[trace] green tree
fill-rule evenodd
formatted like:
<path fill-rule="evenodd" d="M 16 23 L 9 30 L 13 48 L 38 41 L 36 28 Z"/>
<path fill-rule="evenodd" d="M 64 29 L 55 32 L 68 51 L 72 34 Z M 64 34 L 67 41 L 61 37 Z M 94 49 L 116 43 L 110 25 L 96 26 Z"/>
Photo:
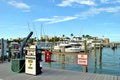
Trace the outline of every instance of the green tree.
<path fill-rule="evenodd" d="M 63 33 L 62 37 L 62 41 L 65 37 L 65 36 Z"/>
<path fill-rule="evenodd" d="M 63 33 L 62 37 L 64 38 L 65 36 Z"/>
<path fill-rule="evenodd" d="M 91 36 L 90 35 L 86 35 L 86 38 L 90 38 Z"/>
<path fill-rule="evenodd" d="M 85 38 L 85 35 L 82 35 L 83 38 Z"/>
<path fill-rule="evenodd" d="M 70 36 L 71 36 L 71 40 L 72 39 L 74 35 L 73 34 L 72 32 Z"/>

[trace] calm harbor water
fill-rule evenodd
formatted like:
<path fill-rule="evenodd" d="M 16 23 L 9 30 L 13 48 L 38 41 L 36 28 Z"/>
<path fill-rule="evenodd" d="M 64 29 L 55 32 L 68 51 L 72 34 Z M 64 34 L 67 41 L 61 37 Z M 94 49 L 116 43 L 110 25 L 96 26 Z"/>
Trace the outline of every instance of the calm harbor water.
<path fill-rule="evenodd" d="M 107 74 L 114 75 L 119 75 L 120 77 L 120 45 L 114 50 L 113 51 L 111 47 L 109 48 L 103 48 L 102 51 L 102 64 L 100 64 L 100 53 L 99 49 L 97 49 L 96 54 L 97 55 L 96 58 L 96 62 L 95 64 L 94 55 L 94 51 L 93 49 L 90 53 L 89 51 L 89 57 L 88 61 L 89 59 L 88 66 L 88 72 L 91 73 Z M 56 62 L 51 62 L 51 68 L 60 69 L 62 69 L 69 70 L 82 72 L 83 70 L 83 66 L 77 64 L 77 60 L 77 59 L 76 55 L 65 55 L 65 64 L 60 63 Z M 61 56 L 63 55 L 52 55 L 52 60 L 57 60 L 61 59 Z M 41 63 L 43 67 L 48 67 L 48 63 L 43 62 Z M 43 55 L 43 59 L 44 61 L 44 57 Z M 72 64 L 73 63 L 76 63 L 76 64 Z M 64 66 L 64 67 L 61 66 L 65 65 Z M 70 64 L 68 63 L 72 63 Z"/>

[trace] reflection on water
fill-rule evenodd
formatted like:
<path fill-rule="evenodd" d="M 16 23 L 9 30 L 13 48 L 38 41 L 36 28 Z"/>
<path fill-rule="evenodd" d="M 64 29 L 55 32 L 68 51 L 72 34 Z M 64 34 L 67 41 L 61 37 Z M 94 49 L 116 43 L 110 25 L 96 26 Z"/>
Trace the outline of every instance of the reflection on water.
<path fill-rule="evenodd" d="M 103 48 L 102 51 L 102 56 L 100 56 L 100 52 L 99 48 L 97 51 L 96 49 L 96 60 L 94 57 L 94 50 L 92 50 L 89 54 L 88 72 L 91 73 L 107 74 L 118 75 L 120 75 L 120 48 L 118 45 L 118 48 L 114 50 L 113 50 L 110 48 Z M 82 72 L 83 70 L 83 66 L 77 64 L 77 54 L 75 55 L 67 55 L 59 54 L 57 55 L 52 55 L 52 60 L 55 60 L 56 62 L 51 62 L 51 68 L 63 69 L 67 70 L 78 71 Z M 48 67 L 48 63 L 44 63 L 43 61 L 43 67 Z M 57 62 L 58 60 L 60 62 Z M 44 55 L 43 58 L 44 60 Z"/>

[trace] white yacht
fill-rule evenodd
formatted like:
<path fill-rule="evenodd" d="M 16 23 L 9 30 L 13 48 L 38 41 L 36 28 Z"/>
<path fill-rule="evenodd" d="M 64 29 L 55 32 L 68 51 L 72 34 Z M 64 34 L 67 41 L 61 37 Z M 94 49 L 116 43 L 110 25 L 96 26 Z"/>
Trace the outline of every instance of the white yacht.
<path fill-rule="evenodd" d="M 69 52 L 73 53 L 71 52 L 76 53 L 81 51 L 81 44 L 77 42 L 66 42 L 64 43 L 57 43 L 56 47 L 55 45 L 54 48 L 55 51 L 65 52 Z"/>
<path fill-rule="evenodd" d="M 91 44 L 91 46 L 93 49 L 96 44 L 96 48 L 97 48 L 101 47 L 99 46 L 102 45 L 102 41 L 100 40 L 93 40 Z"/>
<path fill-rule="evenodd" d="M 58 52 L 64 51 L 66 50 L 62 50 L 67 48 L 70 47 L 71 47 L 71 45 L 67 43 L 60 43 L 58 41 L 54 47 L 54 51 L 60 51 Z"/>
<path fill-rule="evenodd" d="M 81 51 L 81 47 L 82 45 L 80 43 L 76 42 L 70 42 L 68 43 L 72 46 L 67 47 L 65 50 L 65 52 L 72 52 L 70 53 L 74 52 L 72 53 L 77 53 Z"/>

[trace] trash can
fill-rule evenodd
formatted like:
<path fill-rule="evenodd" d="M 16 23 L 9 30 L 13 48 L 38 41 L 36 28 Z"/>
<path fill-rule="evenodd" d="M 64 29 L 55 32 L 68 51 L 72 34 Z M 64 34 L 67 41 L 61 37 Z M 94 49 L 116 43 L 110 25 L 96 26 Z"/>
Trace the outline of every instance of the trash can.
<path fill-rule="evenodd" d="M 11 64 L 11 70 L 14 72 L 20 73 L 21 72 L 25 72 L 25 59 L 12 59 Z"/>

